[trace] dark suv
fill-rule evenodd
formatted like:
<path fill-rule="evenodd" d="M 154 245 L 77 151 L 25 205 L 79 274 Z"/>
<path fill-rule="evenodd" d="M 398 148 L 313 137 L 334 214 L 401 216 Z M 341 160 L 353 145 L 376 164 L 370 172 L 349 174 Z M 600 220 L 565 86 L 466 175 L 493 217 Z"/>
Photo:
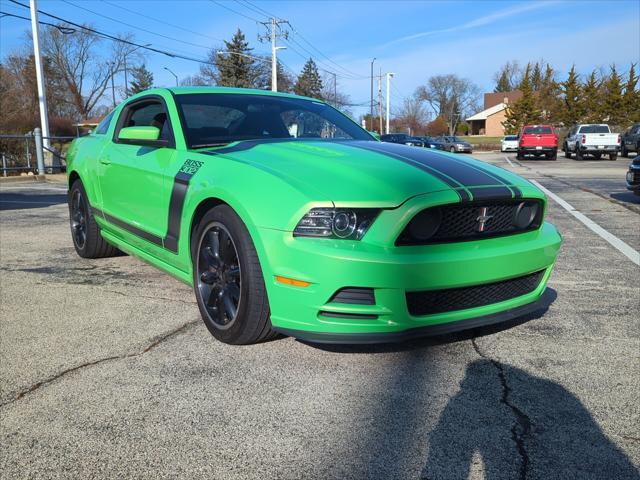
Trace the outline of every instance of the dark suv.
<path fill-rule="evenodd" d="M 621 156 L 628 157 L 629 152 L 636 152 L 636 154 L 640 154 L 640 123 L 636 123 L 626 132 L 622 135 L 621 139 L 620 148 Z"/>
<path fill-rule="evenodd" d="M 407 134 L 398 133 L 389 134 L 381 135 L 380 140 L 383 142 L 402 144 L 412 146 L 424 147 L 424 143 L 420 138 L 410 136 Z"/>

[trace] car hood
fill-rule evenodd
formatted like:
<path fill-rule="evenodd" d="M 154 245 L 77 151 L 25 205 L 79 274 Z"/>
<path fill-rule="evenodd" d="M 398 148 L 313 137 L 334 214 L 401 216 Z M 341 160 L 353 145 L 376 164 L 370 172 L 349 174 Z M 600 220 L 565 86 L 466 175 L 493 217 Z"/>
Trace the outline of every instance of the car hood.
<path fill-rule="evenodd" d="M 324 197 L 316 200 L 330 200 L 338 204 L 353 204 L 383 207 L 394 207 L 417 195 L 445 190 L 456 190 L 463 201 L 488 197 L 510 198 L 517 196 L 518 186 L 532 186 L 522 178 L 505 170 L 471 158 L 461 158 L 452 154 L 398 144 L 370 141 L 288 140 L 244 141 L 200 153 L 249 164 L 278 176 L 296 188 L 311 195 L 320 194 Z"/>

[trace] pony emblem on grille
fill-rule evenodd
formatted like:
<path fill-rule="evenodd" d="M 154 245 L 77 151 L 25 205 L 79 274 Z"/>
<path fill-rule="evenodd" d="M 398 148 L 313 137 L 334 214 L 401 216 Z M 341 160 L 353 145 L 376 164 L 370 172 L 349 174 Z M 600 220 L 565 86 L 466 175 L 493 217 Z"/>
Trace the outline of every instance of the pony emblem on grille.
<path fill-rule="evenodd" d="M 481 207 L 479 210 L 479 216 L 475 219 L 478 223 L 477 231 L 482 233 L 485 229 L 486 222 L 487 223 L 494 216 L 488 214 L 488 207 Z"/>

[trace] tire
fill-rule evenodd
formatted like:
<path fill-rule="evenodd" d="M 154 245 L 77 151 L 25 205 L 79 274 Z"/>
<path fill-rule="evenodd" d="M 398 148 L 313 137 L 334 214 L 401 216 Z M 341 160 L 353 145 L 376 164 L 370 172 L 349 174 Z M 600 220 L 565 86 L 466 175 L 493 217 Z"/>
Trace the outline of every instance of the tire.
<path fill-rule="evenodd" d="M 629 151 L 627 150 L 623 141 L 622 143 L 621 141 L 620 155 L 623 157 L 627 158 L 629 154 Z"/>
<path fill-rule="evenodd" d="M 579 146 L 576 145 L 575 156 L 576 154 L 576 160 L 583 160 L 583 156 L 581 151 L 580 150 Z"/>
<path fill-rule="evenodd" d="M 593 155 L 596 160 L 600 160 L 602 155 L 601 153 L 594 153 Z"/>
<path fill-rule="evenodd" d="M 191 241 L 191 249 L 194 290 L 199 310 L 206 327 L 215 338 L 225 343 L 238 345 L 256 343 L 273 338 L 276 334 L 272 329 L 270 319 L 270 310 L 263 275 L 255 248 L 248 230 L 238 215 L 228 205 L 220 205 L 208 211 L 193 229 Z"/>
<path fill-rule="evenodd" d="M 521 151 L 521 150 L 518 149 L 516 153 L 516 159 L 518 160 L 522 160 L 524 156 L 523 155 Z"/>
<path fill-rule="evenodd" d="M 557 152 L 554 152 L 554 153 L 546 155 L 546 159 L 551 160 L 557 160 Z"/>
<path fill-rule="evenodd" d="M 450 153 L 455 153 L 455 149 L 453 146 L 449 148 Z"/>
<path fill-rule="evenodd" d="M 563 147 L 564 153 L 565 158 L 569 158 L 569 160 L 572 156 L 572 155 L 569 149 L 567 144 L 565 143 Z"/>
<path fill-rule="evenodd" d="M 107 242 L 101 235 L 100 227 L 98 225 L 90 208 L 85 190 L 81 181 L 77 178 L 72 185 L 68 195 L 68 202 L 70 218 L 70 225 L 72 240 L 76 251 L 79 256 L 83 258 L 102 258 L 115 256 L 120 254 L 119 250 Z"/>
<path fill-rule="evenodd" d="M 609 160 L 612 161 L 616 161 L 617 159 L 617 153 L 612 153 L 610 154 L 609 155 Z"/>

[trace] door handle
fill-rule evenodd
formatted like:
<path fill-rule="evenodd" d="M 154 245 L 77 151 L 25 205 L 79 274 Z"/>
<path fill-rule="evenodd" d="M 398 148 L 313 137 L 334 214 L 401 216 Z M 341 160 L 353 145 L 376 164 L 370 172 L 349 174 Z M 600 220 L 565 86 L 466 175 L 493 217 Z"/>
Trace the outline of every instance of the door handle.
<path fill-rule="evenodd" d="M 104 165 L 110 165 L 111 163 L 110 161 L 102 159 L 100 159 L 99 162 Z"/>

